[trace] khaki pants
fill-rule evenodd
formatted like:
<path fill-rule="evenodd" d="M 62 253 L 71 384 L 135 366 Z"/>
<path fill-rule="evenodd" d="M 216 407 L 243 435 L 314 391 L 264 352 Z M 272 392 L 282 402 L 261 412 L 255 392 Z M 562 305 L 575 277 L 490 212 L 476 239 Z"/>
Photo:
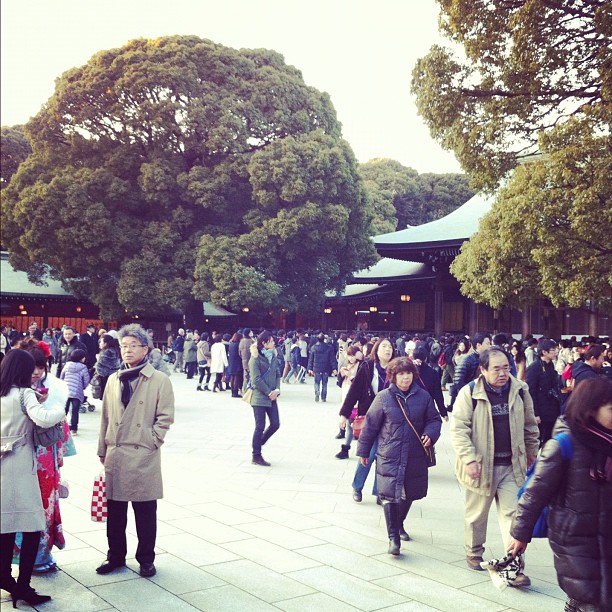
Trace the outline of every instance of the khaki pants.
<path fill-rule="evenodd" d="M 484 545 L 486 540 L 488 516 L 491 505 L 495 499 L 500 528 L 505 548 L 509 545 L 511 523 L 516 510 L 518 489 L 511 465 L 495 466 L 491 485 L 491 495 L 487 496 L 466 489 L 465 496 L 465 546 L 467 556 L 482 556 L 485 550 Z"/>

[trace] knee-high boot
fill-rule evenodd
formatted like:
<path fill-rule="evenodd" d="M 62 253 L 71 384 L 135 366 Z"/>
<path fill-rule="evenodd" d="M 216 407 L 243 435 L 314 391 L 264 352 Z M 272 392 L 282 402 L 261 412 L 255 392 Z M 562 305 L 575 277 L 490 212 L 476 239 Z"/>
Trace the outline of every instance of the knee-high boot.
<path fill-rule="evenodd" d="M 412 501 L 401 500 L 398 504 L 399 531 L 399 536 L 401 540 L 406 541 L 410 541 L 410 536 L 405 530 L 404 526 L 404 522 L 407 516 L 411 506 Z"/>
<path fill-rule="evenodd" d="M 401 543 L 399 531 L 399 526 L 398 503 L 384 502 L 383 507 L 389 539 L 389 544 L 388 553 L 392 555 L 400 555 L 400 547 Z"/>

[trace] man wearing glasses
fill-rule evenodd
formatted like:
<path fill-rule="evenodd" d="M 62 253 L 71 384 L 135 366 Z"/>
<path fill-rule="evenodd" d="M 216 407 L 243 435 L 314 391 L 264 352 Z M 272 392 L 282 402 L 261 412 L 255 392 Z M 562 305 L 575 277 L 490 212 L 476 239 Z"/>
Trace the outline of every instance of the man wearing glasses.
<path fill-rule="evenodd" d="M 147 359 L 150 339 L 145 330 L 137 324 L 123 326 L 118 334 L 122 360 L 121 369 L 109 377 L 103 399 L 98 454 L 105 469 L 108 505 L 107 534 L 109 548 L 106 561 L 96 569 L 98 574 L 106 574 L 124 566 L 127 553 L 126 531 L 128 502 L 132 502 L 138 539 L 136 555 L 142 577 L 151 577 L 157 572 L 154 565 L 155 553 L 157 500 L 163 497 L 160 448 L 167 432 L 174 420 L 174 396 L 171 382 L 165 374 L 154 369 Z"/>
<path fill-rule="evenodd" d="M 482 570 L 483 556 L 490 505 L 495 499 L 502 538 L 507 551 L 510 541 L 510 526 L 516 510 L 518 488 L 524 483 L 527 467 L 535 460 L 539 446 L 539 432 L 534 413 L 533 403 L 526 384 L 511 376 L 508 357 L 503 349 L 494 346 L 480 354 L 480 375 L 474 383 L 467 384 L 459 393 L 451 423 L 451 439 L 456 455 L 455 473 L 465 492 L 465 541 L 467 565 L 474 570 Z M 511 585 L 523 587 L 530 584 L 529 578 L 521 572 Z"/>

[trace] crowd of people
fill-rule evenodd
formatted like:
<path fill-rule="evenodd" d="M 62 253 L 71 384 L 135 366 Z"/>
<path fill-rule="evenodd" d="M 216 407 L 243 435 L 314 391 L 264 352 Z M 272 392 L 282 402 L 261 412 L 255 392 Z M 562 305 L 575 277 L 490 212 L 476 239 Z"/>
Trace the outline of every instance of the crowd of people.
<path fill-rule="evenodd" d="M 79 335 L 72 327 L 40 331 L 34 323 L 23 336 L 2 328 L 1 376 L 2 424 L 2 564 L 0 584 L 12 597 L 35 605 L 49 600 L 30 587 L 31 575 L 57 569 L 50 549 L 64 547 L 59 502 L 62 491 L 60 471 L 64 458 L 76 453 L 72 438 L 78 434 L 79 417 L 90 405 L 86 393 L 94 391 L 102 400 L 98 454 L 105 469 L 108 500 L 108 555 L 96 571 L 103 575 L 125 565 L 127 506 L 132 501 L 138 536 L 136 556 L 142 577 L 155 575 L 156 500 L 163 496 L 159 450 L 174 419 L 174 397 L 171 377 L 180 374 L 193 381 L 196 389 L 248 400 L 253 410 L 252 464 L 269 467 L 261 449 L 280 428 L 279 401 L 282 384 L 304 384 L 311 376 L 314 402 L 327 402 L 330 378 L 342 389 L 337 436 L 342 445 L 335 458 L 346 461 L 356 437 L 358 460 L 352 484 L 353 501 L 361 503 L 365 485 L 373 465 L 372 493 L 385 515 L 390 555 L 399 555 L 401 542 L 410 540 L 405 524 L 413 501 L 427 496 L 429 467 L 435 463 L 434 446 L 440 435 L 442 422 L 449 421 L 456 476 L 465 493 L 464 508 L 466 564 L 472 570 L 483 571 L 489 509 L 495 500 L 501 534 L 511 558 L 521 558 L 543 507 L 550 506 L 550 536 L 559 582 L 568 595 L 567 610 L 610 610 L 612 542 L 612 347 L 603 339 L 519 339 L 503 334 L 476 333 L 472 336 L 390 335 L 370 336 L 361 332 L 328 334 L 317 330 L 272 331 L 241 328 L 232 333 L 181 328 L 169 336 L 163 351 L 153 346 L 151 331 L 134 324 L 108 331 L 89 326 Z M 62 422 L 62 436 L 49 447 L 34 444 L 33 427 L 50 427 Z M 531 583 L 521 562 L 509 585 L 523 588 Z M 557 433 L 568 434 L 575 452 L 569 461 L 563 456 Z M 524 495 L 517 501 L 518 492 L 533 462 L 536 468 Z M 18 492 L 14 482 L 27 475 L 28 488 Z M 11 561 L 20 564 L 18 581 L 11 577 Z M 38 470 L 26 468 L 30 458 Z"/>

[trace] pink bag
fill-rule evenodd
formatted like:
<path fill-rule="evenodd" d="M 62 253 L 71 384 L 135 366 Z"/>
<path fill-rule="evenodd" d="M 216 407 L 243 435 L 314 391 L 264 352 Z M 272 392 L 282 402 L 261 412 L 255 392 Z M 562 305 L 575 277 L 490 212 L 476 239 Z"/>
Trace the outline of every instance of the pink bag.
<path fill-rule="evenodd" d="M 563 370 L 562 374 L 561 375 L 564 380 L 570 380 L 572 377 L 572 364 L 567 364 Z"/>
<path fill-rule="evenodd" d="M 106 522 L 107 518 L 107 505 L 106 488 L 105 475 L 104 471 L 101 471 L 94 481 L 91 506 L 91 520 L 95 522 Z"/>

